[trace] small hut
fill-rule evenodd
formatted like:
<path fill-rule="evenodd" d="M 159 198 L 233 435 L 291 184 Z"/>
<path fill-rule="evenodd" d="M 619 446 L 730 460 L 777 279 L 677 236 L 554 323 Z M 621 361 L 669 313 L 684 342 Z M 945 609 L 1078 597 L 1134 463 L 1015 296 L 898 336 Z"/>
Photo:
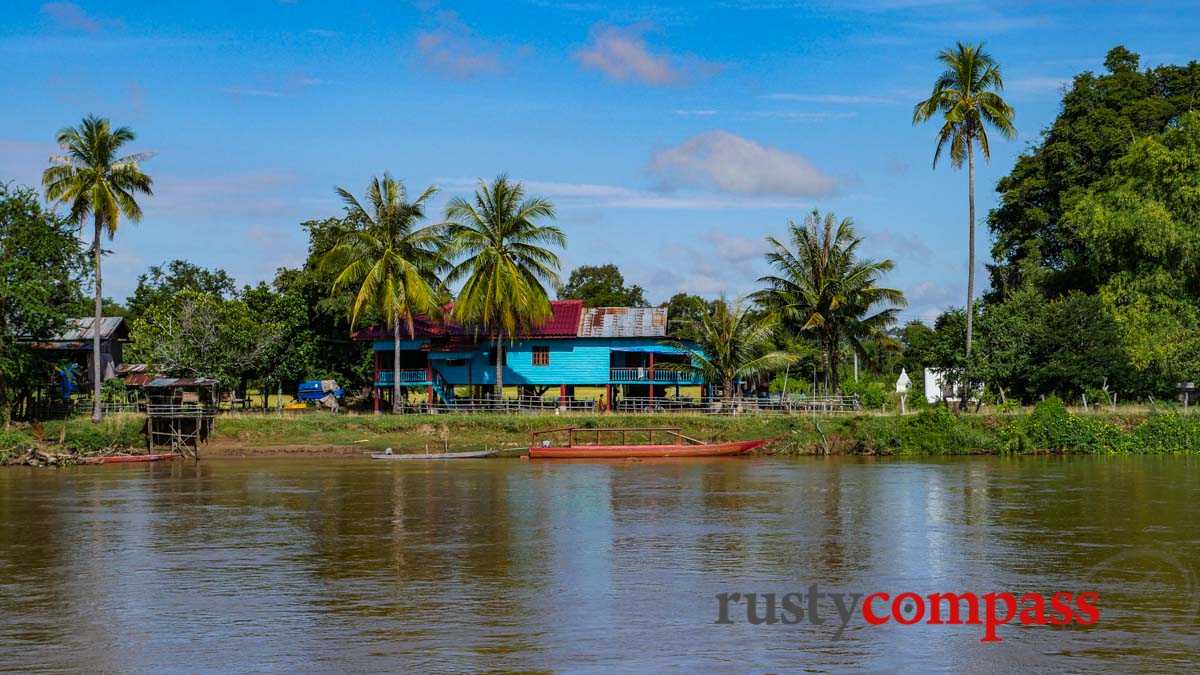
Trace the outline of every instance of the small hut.
<path fill-rule="evenodd" d="M 167 445 L 178 451 L 191 451 L 197 458 L 199 445 L 210 436 L 214 428 L 217 409 L 219 381 L 211 378 L 155 378 L 143 387 L 147 397 L 147 444 L 151 448 L 157 445 Z"/>

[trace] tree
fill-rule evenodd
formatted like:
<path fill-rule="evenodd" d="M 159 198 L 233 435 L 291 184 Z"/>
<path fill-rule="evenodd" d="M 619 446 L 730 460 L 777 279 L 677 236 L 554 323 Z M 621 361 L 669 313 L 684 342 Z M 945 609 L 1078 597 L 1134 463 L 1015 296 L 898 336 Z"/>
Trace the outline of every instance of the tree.
<path fill-rule="evenodd" d="M 42 210 L 36 193 L 31 189 L 0 183 L 0 418 L 8 425 L 14 400 L 12 393 L 44 382 L 52 364 L 46 350 L 34 350 L 29 342 L 48 338 L 63 327 L 86 271 L 86 257 L 81 253 L 74 236 L 73 224 Z"/>
<path fill-rule="evenodd" d="M 637 285 L 626 287 L 624 278 L 616 265 L 610 263 L 597 266 L 581 266 L 572 271 L 567 282 L 558 292 L 559 299 L 574 299 L 583 300 L 586 307 L 646 307 L 647 303 L 644 296 L 644 289 Z"/>
<path fill-rule="evenodd" d="M 973 310 L 975 257 L 975 169 L 974 148 L 977 143 L 986 162 L 991 159 L 987 129 L 990 125 L 1006 138 L 1014 138 L 1017 132 L 1013 124 L 1014 111 L 999 94 L 1004 88 L 999 64 L 983 48 L 983 44 L 972 46 L 960 42 L 953 48 L 948 48 L 939 53 L 938 60 L 947 68 L 936 80 L 930 97 L 914 106 L 913 124 L 924 123 L 941 112 L 943 125 L 939 131 L 933 162 L 934 169 L 943 151 L 948 149 L 952 165 L 960 169 L 965 159 L 969 167 L 969 249 L 967 307 Z M 966 354 L 971 352 L 973 311 L 968 311 L 966 318 Z"/>
<path fill-rule="evenodd" d="M 286 326 L 279 322 L 267 321 L 240 299 L 229 300 L 185 289 L 166 302 L 148 308 L 144 315 L 133 322 L 131 329 L 131 352 L 165 374 L 176 376 L 217 378 L 227 385 L 239 382 L 249 374 L 262 368 L 287 336 Z"/>
<path fill-rule="evenodd" d="M 57 142 L 65 154 L 50 158 L 51 166 L 42 175 L 47 200 L 57 204 L 69 204 L 71 220 L 78 222 L 81 232 L 86 217 L 92 216 L 94 224 L 93 248 L 95 280 L 94 324 L 100 325 L 102 318 L 101 234 L 106 231 L 110 240 L 115 236 L 122 216 L 135 223 L 141 219 L 142 211 L 136 199 L 140 195 L 152 195 L 152 179 L 140 170 L 139 163 L 151 157 L 151 153 L 137 153 L 121 156 L 121 148 L 137 138 L 129 127 L 111 128 L 109 120 L 90 115 L 77 127 L 64 128 L 57 134 Z M 100 392 L 103 377 L 100 350 L 100 330 L 94 332 L 92 364 L 93 424 L 102 420 Z"/>
<path fill-rule="evenodd" d="M 711 303 L 707 303 L 704 299 L 699 296 L 685 293 L 676 293 L 663 306 L 667 307 L 668 321 L 668 334 L 672 335 L 681 334 L 689 330 L 691 326 L 695 324 L 706 311 L 712 311 Z"/>
<path fill-rule="evenodd" d="M 767 238 L 771 249 L 765 257 L 776 273 L 758 279 L 768 287 L 754 296 L 765 307 L 778 313 L 784 324 L 796 334 L 811 330 L 816 333 L 827 360 L 827 385 L 840 390 L 838 371 L 838 350 L 845 339 L 859 352 L 863 353 L 862 340 L 869 336 L 886 337 L 884 330 L 894 322 L 898 309 L 908 305 L 901 291 L 877 286 L 879 278 L 894 267 L 891 260 L 859 259 L 857 249 L 862 240 L 856 234 L 852 220 L 848 218 L 838 221 L 832 212 L 823 216 L 816 209 L 806 217 L 804 227 L 789 221 L 789 247 L 773 237 Z"/>
<path fill-rule="evenodd" d="M 689 363 L 664 363 L 655 367 L 701 377 L 708 383 L 720 382 L 724 389 L 724 405 L 731 406 L 734 396 L 734 385 L 737 380 L 775 372 L 799 360 L 799 356 L 772 349 L 778 328 L 777 318 L 772 315 L 755 315 L 743 301 L 731 304 L 723 297 L 712 303 L 711 310 L 703 312 L 686 336 L 691 341 L 667 340 L 661 343 L 686 353 L 691 358 Z"/>
<path fill-rule="evenodd" d="M 1163 133 L 1200 100 L 1200 64 L 1194 61 L 1185 65 L 1167 65 L 1139 70 L 1139 57 L 1123 47 L 1114 47 L 1104 60 L 1107 73 L 1081 72 L 1064 91 L 1058 116 L 1041 134 L 1040 141 L 1021 154 L 1009 174 L 996 183 L 1000 205 L 989 214 L 988 222 L 994 241 L 992 252 L 997 264 L 991 268 L 993 292 L 999 298 L 1029 282 L 1054 298 L 1075 289 L 1094 294 L 1102 282 L 1092 276 L 1098 268 L 1092 260 L 1091 250 L 1064 216 L 1072 211 L 1090 187 L 1112 174 L 1112 164 L 1123 157 L 1135 141 Z"/>
<path fill-rule="evenodd" d="M 399 412 L 402 401 L 400 374 L 400 331 L 402 323 L 406 325 L 410 336 L 414 334 L 413 314 L 439 314 L 440 287 L 438 275 L 447 265 L 441 251 L 444 242 L 445 225 L 416 226 L 425 216 L 425 203 L 437 192 L 435 187 L 428 187 L 415 201 L 409 202 L 404 184 L 385 172 L 382 178 L 374 177 L 367 190 L 367 206 L 362 205 L 347 189 L 338 187 L 337 192 L 344 202 L 351 227 L 324 256 L 322 266 L 337 273 L 332 289 L 333 294 L 345 289 L 354 289 L 355 293 L 350 307 L 351 329 L 367 308 L 374 310 L 392 330 L 394 343 L 393 412 Z"/>
<path fill-rule="evenodd" d="M 503 398 L 503 340 L 505 336 L 514 337 L 522 331 L 541 324 L 552 315 L 552 308 L 545 286 L 558 284 L 559 257 L 545 246 L 566 247 L 566 236 L 557 226 L 538 224 L 542 220 L 556 217 L 553 205 L 542 197 L 526 197 L 522 183 L 510 181 L 506 175 L 500 175 L 489 184 L 480 180 L 473 202 L 456 196 L 447 207 L 446 216 L 451 223 L 452 250 L 461 260 L 448 274 L 447 283 L 465 280 L 453 308 L 453 317 L 464 324 L 474 324 L 489 332 L 494 331 L 496 355 L 496 395 Z"/>
<path fill-rule="evenodd" d="M 146 273 L 139 275 L 134 293 L 127 299 L 126 306 L 130 320 L 138 318 L 150 307 L 167 301 L 181 291 L 188 290 L 227 299 L 233 297 L 236 291 L 235 281 L 222 269 L 210 270 L 183 260 L 175 260 L 163 265 L 152 265 Z"/>

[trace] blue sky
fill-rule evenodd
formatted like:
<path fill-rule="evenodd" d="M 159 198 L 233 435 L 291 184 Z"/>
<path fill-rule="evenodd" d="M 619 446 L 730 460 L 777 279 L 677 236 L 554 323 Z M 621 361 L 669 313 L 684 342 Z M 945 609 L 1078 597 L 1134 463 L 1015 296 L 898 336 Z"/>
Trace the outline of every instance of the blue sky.
<path fill-rule="evenodd" d="M 0 179 L 36 185 L 57 130 L 92 112 L 133 127 L 140 136 L 133 148 L 161 153 L 143 167 L 156 178 L 156 196 L 145 201 L 145 219 L 120 231 L 106 263 L 106 295 L 124 298 L 146 266 L 178 258 L 228 270 L 244 283 L 271 278 L 276 267 L 301 264 L 307 247 L 299 222 L 337 214 L 336 184 L 360 194 L 372 174 L 390 170 L 417 192 L 432 183 L 442 188 L 435 213 L 450 195 L 469 193 L 475 180 L 506 172 L 559 205 L 559 224 L 569 236 L 563 271 L 580 264 L 614 262 L 657 303 L 676 291 L 738 295 L 754 289 L 768 235 L 783 236 L 788 219 L 800 220 L 812 207 L 855 218 L 871 256 L 893 258 L 897 268 L 887 280 L 911 299 L 903 318 L 927 318 L 966 298 L 967 173 L 930 165 L 936 125 L 911 126 L 911 111 L 939 71 L 933 56 L 956 40 L 983 41 L 1004 66 L 1007 98 L 1016 110 L 1020 140 L 994 143 L 992 163 L 977 170 L 980 223 L 995 201 L 994 182 L 1053 118 L 1063 84 L 1083 69 L 1101 70 L 1104 52 L 1119 43 L 1143 55 L 1143 65 L 1190 61 L 1196 54 L 1200 7 L 1162 3 L 1037 2 L 975 3 L 965 0 L 738 1 L 649 4 L 543 0 L 498 3 L 257 1 L 186 3 L 138 2 L 8 2 L 0 31 L 0 68 L 8 96 L 0 111 Z M 979 253 L 987 259 L 987 228 L 981 227 Z"/>

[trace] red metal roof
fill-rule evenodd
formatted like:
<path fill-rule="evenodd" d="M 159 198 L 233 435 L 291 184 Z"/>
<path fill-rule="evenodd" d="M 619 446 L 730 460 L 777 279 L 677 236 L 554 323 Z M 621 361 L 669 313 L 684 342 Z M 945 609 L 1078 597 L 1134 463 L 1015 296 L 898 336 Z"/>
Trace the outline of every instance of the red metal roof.
<path fill-rule="evenodd" d="M 551 300 L 553 314 L 547 321 L 525 334 L 515 337 L 556 338 L 577 337 L 583 308 L 582 300 Z M 457 337 L 470 337 L 489 338 L 492 333 L 470 327 L 466 327 L 448 318 L 440 323 L 424 316 L 414 316 L 412 337 L 418 338 Z M 373 326 L 354 332 L 353 339 L 361 341 L 387 339 L 393 337 L 390 328 L 382 326 Z M 400 327 L 400 338 L 410 338 L 408 326 L 402 323 Z M 450 314 L 453 304 L 446 306 L 446 314 Z"/>

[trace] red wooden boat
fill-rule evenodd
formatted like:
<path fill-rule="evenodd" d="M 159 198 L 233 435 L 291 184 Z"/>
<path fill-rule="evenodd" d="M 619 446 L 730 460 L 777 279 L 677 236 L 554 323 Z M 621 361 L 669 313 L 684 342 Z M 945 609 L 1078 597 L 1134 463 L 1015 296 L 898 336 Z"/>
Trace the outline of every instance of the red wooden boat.
<path fill-rule="evenodd" d="M 634 458 L 667 457 L 709 457 L 743 455 L 777 439 L 773 438 L 717 443 L 705 443 L 682 435 L 679 428 L 590 428 L 568 427 L 534 432 L 529 454 L 530 459 L 545 458 Z M 604 434 L 610 436 L 621 433 L 621 444 L 600 443 Z M 648 436 L 648 441 L 631 443 L 626 442 L 630 434 Z M 666 438 L 666 443 L 654 443 L 654 435 L 657 431 L 660 438 Z M 594 433 L 595 444 L 579 443 L 591 439 Z M 566 445 L 561 444 L 565 438 Z"/>
<path fill-rule="evenodd" d="M 181 453 L 177 452 L 173 453 L 137 455 L 119 456 L 112 456 L 99 458 L 98 463 L 117 463 L 140 462 L 149 462 L 165 460 L 181 457 Z"/>

